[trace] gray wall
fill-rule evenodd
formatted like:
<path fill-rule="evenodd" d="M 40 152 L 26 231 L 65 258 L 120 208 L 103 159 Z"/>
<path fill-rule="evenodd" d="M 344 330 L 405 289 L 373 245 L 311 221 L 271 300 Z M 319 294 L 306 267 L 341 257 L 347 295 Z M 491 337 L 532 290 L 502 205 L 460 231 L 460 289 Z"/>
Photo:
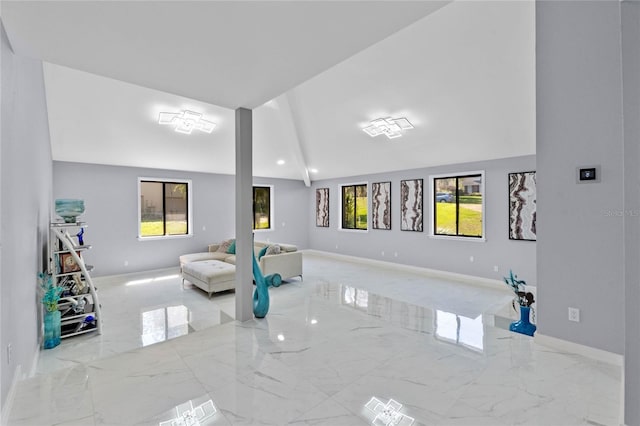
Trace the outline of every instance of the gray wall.
<path fill-rule="evenodd" d="M 312 183 L 313 190 L 309 192 L 310 248 L 350 255 L 495 279 L 501 279 L 511 269 L 529 284 L 536 285 L 536 242 L 508 240 L 508 173 L 536 170 L 536 156 L 526 156 L 513 158 L 419 169 L 319 181 Z M 429 210 L 428 197 L 431 193 L 429 175 L 474 171 L 485 171 L 485 242 L 469 239 L 464 241 L 429 238 L 432 216 Z M 392 230 L 372 230 L 370 224 L 368 232 L 338 230 L 339 225 L 340 185 L 367 181 L 369 185 L 375 182 L 391 181 Z M 400 231 L 400 180 L 424 178 L 424 232 Z M 315 188 L 329 187 L 330 203 L 330 228 L 315 227 Z M 493 272 L 496 264 L 500 272 Z M 474 256 L 474 262 L 470 262 L 470 256 Z"/>
<path fill-rule="evenodd" d="M 85 255 L 86 262 L 95 266 L 94 276 L 110 275 L 176 266 L 179 255 L 193 252 L 206 251 L 207 245 L 234 236 L 235 224 L 235 185 L 234 176 L 200 173 L 111 166 L 55 161 L 53 165 L 53 198 L 80 198 L 85 200 L 86 212 L 79 218 L 88 224 L 84 238 L 93 247 Z M 161 240 L 141 241 L 137 239 L 138 177 L 176 178 L 192 180 L 193 207 L 193 237 Z M 300 208 L 300 200 L 306 200 L 307 189 L 301 181 L 255 178 L 254 183 L 274 185 L 275 210 L 274 215 L 274 229 L 270 231 L 260 231 L 256 233 L 256 240 L 293 243 L 304 249 L 308 246 L 307 231 L 309 224 L 307 216 Z"/>
<path fill-rule="evenodd" d="M 620 5 L 618 1 L 589 2 L 585 1 L 555 2 L 555 1 L 536 2 L 537 140 L 538 188 L 538 333 L 622 354 L 624 345 L 623 177 L 622 92 L 620 46 L 621 40 Z M 576 166 L 599 165 L 601 169 L 601 183 L 576 184 Z M 568 307 L 580 308 L 582 320 L 578 323 L 568 321 Z"/>
<path fill-rule="evenodd" d="M 1 163 L 0 182 L 0 245 L 2 249 L 0 281 L 1 306 L 0 363 L 2 409 L 4 409 L 8 392 L 17 369 L 28 374 L 38 348 L 41 312 L 41 306 L 38 294 L 37 273 L 46 268 L 46 251 L 51 193 L 51 156 L 42 66 L 41 62 L 14 55 L 2 26 L 1 57 L 1 120 L 2 124 L 0 154 Z M 11 363 L 7 357 L 7 347 L 10 343 L 13 349 Z"/>
<path fill-rule="evenodd" d="M 624 139 L 624 163 L 625 177 L 624 193 L 625 225 L 625 322 L 626 326 L 625 335 L 625 423 L 629 425 L 640 425 L 640 351 L 640 278 L 640 197 L 638 192 L 640 187 L 640 3 L 626 1 L 621 4 L 622 28 L 623 89 Z"/>

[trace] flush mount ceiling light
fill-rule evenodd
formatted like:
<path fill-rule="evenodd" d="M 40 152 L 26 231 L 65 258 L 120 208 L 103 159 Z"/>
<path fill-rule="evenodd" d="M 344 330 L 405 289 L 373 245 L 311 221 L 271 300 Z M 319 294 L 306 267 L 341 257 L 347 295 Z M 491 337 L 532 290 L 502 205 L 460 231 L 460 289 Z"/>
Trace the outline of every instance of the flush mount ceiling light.
<path fill-rule="evenodd" d="M 158 124 L 164 124 L 173 125 L 176 132 L 187 134 L 191 134 L 194 129 L 196 129 L 207 133 L 211 133 L 217 124 L 203 119 L 201 113 L 186 110 L 178 113 L 166 112 L 159 112 Z"/>
<path fill-rule="evenodd" d="M 390 139 L 401 137 L 404 130 L 415 128 L 406 118 L 398 118 L 394 119 L 390 117 L 386 118 L 381 118 L 371 121 L 369 126 L 363 128 L 363 131 L 372 137 L 375 137 L 382 134 L 386 135 Z"/>

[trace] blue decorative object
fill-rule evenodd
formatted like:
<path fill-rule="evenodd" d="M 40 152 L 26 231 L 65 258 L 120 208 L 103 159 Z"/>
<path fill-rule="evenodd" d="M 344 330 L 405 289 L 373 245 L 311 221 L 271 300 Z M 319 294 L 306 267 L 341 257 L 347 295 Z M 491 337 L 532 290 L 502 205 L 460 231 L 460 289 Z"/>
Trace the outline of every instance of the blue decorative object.
<path fill-rule="evenodd" d="M 510 330 L 516 332 L 532 336 L 536 330 L 537 326 L 530 322 L 531 305 L 535 302 L 533 294 L 526 291 L 526 282 L 523 280 L 518 280 L 517 276 L 510 270 L 510 278 L 504 277 L 505 283 L 512 289 L 515 295 L 512 305 L 515 311 L 515 305 L 516 303 L 520 306 L 521 320 L 514 322 L 510 325 Z"/>
<path fill-rule="evenodd" d="M 252 249 L 253 261 L 253 274 L 256 285 L 253 295 L 253 313 L 256 318 L 264 318 L 268 312 L 270 302 L 268 288 L 270 286 L 279 287 L 282 282 L 281 275 L 276 273 L 264 277 L 256 259 L 255 253 Z"/>
<path fill-rule="evenodd" d="M 44 323 L 44 339 L 43 343 L 44 349 L 49 349 L 55 347 L 60 344 L 61 336 L 61 314 L 58 308 L 58 302 L 63 291 L 63 287 L 56 286 L 53 282 L 52 275 L 46 273 L 40 272 L 38 278 L 43 294 L 42 302 L 45 308 L 43 321 Z"/>
<path fill-rule="evenodd" d="M 530 322 L 530 306 L 520 306 L 521 319 L 510 324 L 509 330 L 515 332 L 527 335 L 533 336 L 537 328 L 538 327 Z"/>
<path fill-rule="evenodd" d="M 78 216 L 84 212 L 85 208 L 84 204 L 84 200 L 76 199 L 55 199 L 55 210 L 58 215 L 63 218 L 66 223 L 72 223 L 76 222 Z"/>
<path fill-rule="evenodd" d="M 44 317 L 44 340 L 43 344 L 45 349 L 50 349 L 55 347 L 59 345 L 61 341 L 61 314 L 59 310 L 51 311 L 45 310 Z"/>
<path fill-rule="evenodd" d="M 236 240 L 234 239 L 231 243 L 229 247 L 226 252 L 228 254 L 236 254 Z"/>
<path fill-rule="evenodd" d="M 261 257 L 265 255 L 269 247 L 270 246 L 265 246 L 259 251 L 258 256 L 258 262 L 261 258 Z"/>
<path fill-rule="evenodd" d="M 84 228 L 81 228 L 80 233 L 79 231 L 76 235 L 78 238 L 79 245 L 84 245 L 83 236 L 84 232 Z"/>

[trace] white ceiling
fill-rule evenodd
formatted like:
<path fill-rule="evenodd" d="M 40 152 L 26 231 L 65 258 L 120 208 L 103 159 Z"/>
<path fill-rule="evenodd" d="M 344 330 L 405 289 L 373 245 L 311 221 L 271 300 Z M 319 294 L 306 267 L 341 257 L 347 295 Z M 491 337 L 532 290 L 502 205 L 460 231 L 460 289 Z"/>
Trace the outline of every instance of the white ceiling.
<path fill-rule="evenodd" d="M 234 109 L 239 107 L 254 108 L 436 10 L 447 2 L 440 1 L 141 1 L 4 1 L 2 14 L 13 48 L 20 53 L 81 70 Z"/>
<path fill-rule="evenodd" d="M 442 7 L 444 2 L 188 2 L 184 8 L 173 2 L 95 2 L 88 5 L 75 2 L 2 2 L 2 17 L 14 51 L 45 60 L 45 76 L 53 157 L 58 160 L 221 173 L 234 173 L 234 111 L 228 107 L 254 107 L 254 176 L 305 179 L 307 167 L 320 170 L 311 180 L 531 154 L 535 153 L 534 2 L 530 1 L 509 2 L 457 1 Z M 194 108 L 219 125 L 212 134 L 183 135 L 157 124 L 157 112 Z M 360 130 L 370 119 L 386 116 L 407 117 L 416 126 L 399 139 L 371 138 Z M 278 158 L 287 162 L 277 167 Z"/>

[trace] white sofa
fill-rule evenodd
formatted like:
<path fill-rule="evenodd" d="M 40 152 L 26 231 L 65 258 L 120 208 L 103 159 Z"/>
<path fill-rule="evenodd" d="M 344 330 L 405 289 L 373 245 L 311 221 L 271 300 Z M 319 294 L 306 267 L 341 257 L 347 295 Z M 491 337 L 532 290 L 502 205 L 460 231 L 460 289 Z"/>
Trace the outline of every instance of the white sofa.
<path fill-rule="evenodd" d="M 213 292 L 234 288 L 234 277 L 230 282 L 227 276 L 222 288 L 219 282 L 215 285 L 216 280 L 213 275 L 207 277 L 206 271 L 200 271 L 198 267 L 196 272 L 193 267 L 188 267 L 184 270 L 185 265 L 194 262 L 212 261 L 213 260 L 223 262 L 231 265 L 235 265 L 235 254 L 230 254 L 225 251 L 218 251 L 220 243 L 209 245 L 208 252 L 194 253 L 186 254 L 179 257 L 180 265 L 180 269 L 184 280 L 188 281 L 211 294 Z M 296 246 L 288 244 L 270 243 L 254 241 L 254 251 L 257 259 L 260 251 L 266 246 L 277 245 L 280 247 L 280 254 L 275 254 L 263 255 L 258 262 L 261 270 L 265 276 L 276 273 L 280 274 L 283 280 L 299 276 L 302 280 L 302 253 L 298 251 Z M 213 268 L 207 268 L 211 270 L 211 274 L 217 274 Z M 198 266 L 204 266 L 204 264 Z"/>

